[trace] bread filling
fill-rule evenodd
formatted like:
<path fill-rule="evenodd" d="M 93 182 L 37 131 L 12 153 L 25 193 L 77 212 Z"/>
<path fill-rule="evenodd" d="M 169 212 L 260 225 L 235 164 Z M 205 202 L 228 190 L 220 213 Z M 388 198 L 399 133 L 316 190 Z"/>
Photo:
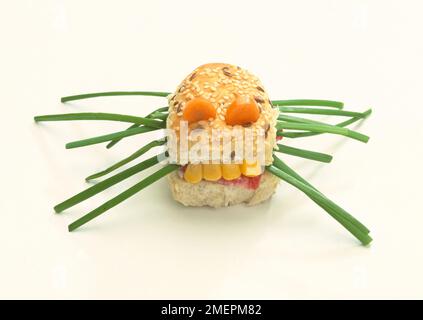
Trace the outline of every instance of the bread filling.
<path fill-rule="evenodd" d="M 179 171 L 179 177 L 192 184 L 198 183 L 203 180 L 220 184 L 238 186 L 254 190 L 259 187 L 263 170 L 261 166 L 257 163 L 248 164 L 245 160 L 243 164 L 190 164 L 180 167 Z"/>

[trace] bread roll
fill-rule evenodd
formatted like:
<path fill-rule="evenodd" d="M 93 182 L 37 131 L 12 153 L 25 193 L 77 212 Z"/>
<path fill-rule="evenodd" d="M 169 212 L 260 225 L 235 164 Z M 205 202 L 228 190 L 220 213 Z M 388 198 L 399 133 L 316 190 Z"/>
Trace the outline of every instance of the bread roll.
<path fill-rule="evenodd" d="M 184 112 L 188 102 L 194 99 L 201 98 L 212 104 L 216 113 L 216 117 L 188 123 L 188 133 L 195 129 L 200 128 L 207 131 L 211 137 L 211 130 L 218 129 L 230 133 L 236 130 L 252 132 L 253 142 L 247 147 L 253 146 L 252 153 L 255 158 L 261 150 L 256 147 L 262 133 L 264 160 L 264 165 L 270 165 L 273 161 L 272 153 L 276 145 L 276 123 L 279 111 L 273 107 L 263 86 L 258 78 L 245 70 L 233 65 L 220 63 L 212 63 L 200 66 L 190 73 L 177 88 L 175 92 L 168 97 L 169 107 L 169 115 L 167 119 L 167 127 L 175 132 L 178 144 L 180 142 L 181 126 L 180 120 L 184 120 Z M 238 204 L 244 202 L 251 206 L 269 198 L 275 191 L 278 179 L 272 175 L 264 171 L 261 176 L 259 187 L 255 189 L 247 188 L 239 185 L 221 184 L 222 180 L 218 181 L 207 181 L 203 179 L 198 183 L 191 183 L 184 180 L 180 173 L 173 173 L 168 178 L 174 199 L 185 205 L 194 206 L 205 206 L 218 207 Z M 245 97 L 254 101 L 259 111 L 257 121 L 244 125 L 228 125 L 225 120 L 228 108 L 238 97 Z M 210 138 L 210 154 L 219 154 L 219 161 L 223 161 L 223 142 L 217 145 L 213 145 Z M 182 166 L 189 164 L 189 160 L 184 160 L 178 154 L 174 161 Z M 193 142 L 188 139 L 188 148 L 192 148 Z M 243 146 L 245 155 L 247 145 L 246 141 Z M 236 141 L 231 141 L 233 147 Z M 217 161 L 213 158 L 208 160 Z"/>

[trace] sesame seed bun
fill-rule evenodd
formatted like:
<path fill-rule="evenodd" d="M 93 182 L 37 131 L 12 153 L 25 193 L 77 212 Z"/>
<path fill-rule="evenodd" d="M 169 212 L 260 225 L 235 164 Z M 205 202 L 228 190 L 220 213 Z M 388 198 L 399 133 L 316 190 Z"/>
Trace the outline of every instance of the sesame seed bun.
<path fill-rule="evenodd" d="M 195 129 L 200 128 L 207 130 L 211 136 L 211 129 L 219 129 L 231 132 L 236 128 L 239 130 L 246 130 L 246 127 L 238 126 L 230 126 L 225 123 L 225 117 L 227 109 L 237 96 L 246 96 L 255 100 L 260 111 L 260 115 L 257 121 L 247 127 L 253 130 L 254 145 L 253 156 L 257 156 L 256 144 L 258 137 L 256 132 L 264 132 L 264 159 L 266 165 L 270 165 L 273 161 L 272 155 L 274 147 L 276 146 L 276 123 L 278 114 L 278 110 L 272 107 L 268 96 L 263 86 L 258 78 L 249 72 L 239 67 L 233 65 L 220 63 L 213 63 L 203 65 L 197 68 L 187 76 L 177 88 L 175 92 L 168 97 L 169 103 L 169 115 L 167 121 L 167 128 L 173 129 L 178 137 L 180 130 L 180 124 L 186 103 L 195 98 L 202 98 L 212 103 L 216 110 L 216 118 L 189 124 L 188 132 Z M 177 163 L 181 164 L 185 164 L 178 158 Z M 189 149 L 193 143 L 189 142 Z"/>

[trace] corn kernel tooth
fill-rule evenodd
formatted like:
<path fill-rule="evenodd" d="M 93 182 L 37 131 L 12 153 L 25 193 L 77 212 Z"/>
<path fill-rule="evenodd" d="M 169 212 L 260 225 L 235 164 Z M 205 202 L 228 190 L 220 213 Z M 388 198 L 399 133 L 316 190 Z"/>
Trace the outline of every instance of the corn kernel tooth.
<path fill-rule="evenodd" d="M 202 165 L 203 173 L 203 178 L 206 180 L 211 181 L 215 181 L 219 180 L 222 176 L 222 172 L 221 165 L 219 164 L 204 164 Z"/>
<path fill-rule="evenodd" d="M 187 182 L 194 183 L 194 184 L 197 183 L 201 181 L 203 177 L 202 172 L 202 165 L 200 164 L 189 164 L 186 169 L 184 173 L 184 178 Z"/>
<path fill-rule="evenodd" d="M 257 176 L 261 174 L 262 173 L 262 169 L 260 163 L 257 161 L 253 163 L 248 163 L 245 159 L 243 163 L 241 166 L 241 171 L 244 176 L 251 177 Z"/>
<path fill-rule="evenodd" d="M 240 165 L 236 164 L 223 164 L 222 167 L 222 175 L 225 180 L 233 180 L 239 178 L 241 175 Z"/>

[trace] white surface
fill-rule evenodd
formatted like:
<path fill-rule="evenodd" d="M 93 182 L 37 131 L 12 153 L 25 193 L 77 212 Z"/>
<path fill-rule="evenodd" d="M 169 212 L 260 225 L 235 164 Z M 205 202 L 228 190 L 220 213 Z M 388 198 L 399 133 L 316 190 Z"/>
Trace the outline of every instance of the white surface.
<path fill-rule="evenodd" d="M 423 52 L 422 37 L 422 1 L 209 1 L 176 1 L 2 1 L 0 7 L 2 137 L 0 223 L 0 298 L 386 298 L 423 298 L 423 235 L 422 231 L 423 213 L 421 201 Z M 372 137 L 368 145 L 332 136 L 292 141 L 291 145 L 334 153 L 334 161 L 327 166 L 286 157 L 288 161 L 314 184 L 370 227 L 374 241 L 370 248 L 364 248 L 329 216 L 295 189 L 283 184 L 271 202 L 252 208 L 237 207 L 224 210 L 186 209 L 172 201 L 164 181 L 157 183 L 74 233 L 67 233 L 67 224 L 138 180 L 138 176 L 60 215 L 53 214 L 52 206 L 86 187 L 83 178 L 123 157 L 145 141 L 147 136 L 132 137 L 109 151 L 102 145 L 71 150 L 63 149 L 66 142 L 117 130 L 127 125 L 87 122 L 33 124 L 32 117 L 37 114 L 86 111 L 118 112 L 141 115 L 163 104 L 160 98 L 116 97 L 87 100 L 67 105 L 57 102 L 62 95 L 111 90 L 173 90 L 186 74 L 199 65 L 213 60 L 239 64 L 260 76 L 272 98 L 324 98 L 344 100 L 348 109 L 364 110 L 371 105 L 375 114 L 358 129 Z"/>

